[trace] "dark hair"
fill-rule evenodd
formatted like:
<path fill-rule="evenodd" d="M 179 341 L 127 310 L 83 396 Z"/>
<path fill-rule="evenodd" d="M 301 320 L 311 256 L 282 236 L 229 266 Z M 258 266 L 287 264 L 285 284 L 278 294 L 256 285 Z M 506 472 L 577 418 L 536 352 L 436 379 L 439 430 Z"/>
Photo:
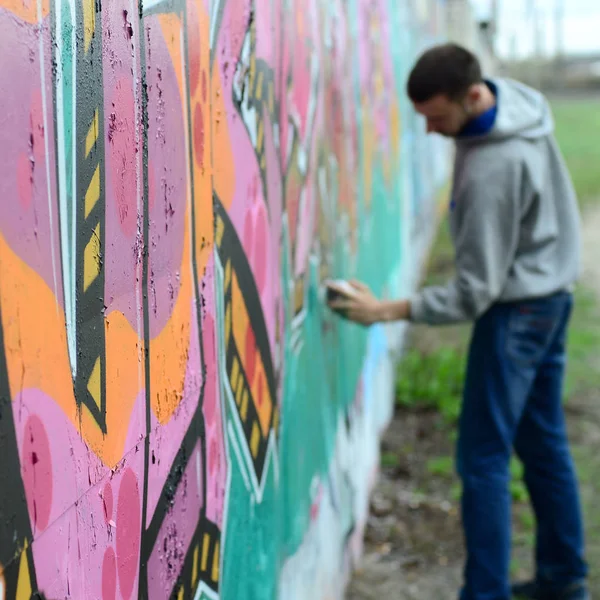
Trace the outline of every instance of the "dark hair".
<path fill-rule="evenodd" d="M 410 99 L 416 103 L 421 103 L 429 100 L 437 95 L 444 94 L 451 100 L 462 100 L 471 85 L 483 82 L 482 70 L 479 61 L 475 55 L 466 49 L 456 44 L 448 43 L 433 47 L 422 54 L 414 66 L 410 74 L 407 85 L 407 92 Z"/>

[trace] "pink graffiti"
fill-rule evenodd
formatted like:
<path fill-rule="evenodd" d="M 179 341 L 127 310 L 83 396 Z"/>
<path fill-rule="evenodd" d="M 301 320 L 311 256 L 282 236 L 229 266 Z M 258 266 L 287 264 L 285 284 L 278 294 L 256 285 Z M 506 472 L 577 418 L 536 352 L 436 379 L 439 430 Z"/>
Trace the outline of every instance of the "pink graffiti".
<path fill-rule="evenodd" d="M 117 570 L 119 577 L 119 585 L 123 598 L 127 600 L 131 597 L 138 570 L 141 523 L 141 496 L 137 479 L 131 468 L 127 468 L 123 473 L 119 490 L 119 497 L 117 505 L 116 526 L 116 544 Z"/>
<path fill-rule="evenodd" d="M 167 515 L 160 528 L 155 546 L 148 562 L 149 596 L 150 600 L 160 600 L 171 596 L 171 591 L 181 571 L 186 554 L 189 547 L 203 507 L 202 472 L 202 458 L 200 446 L 198 443 L 191 453 L 187 467 L 175 492 Z"/>
<path fill-rule="evenodd" d="M 10 60 L 0 60 L 0 115 L 0 148 L 11 150 L 3 153 L 0 167 L 0 231 L 9 245 L 26 263 L 38 273 L 55 293 L 60 304 L 63 300 L 60 268 L 52 264 L 53 256 L 57 261 L 58 219 L 56 197 L 56 167 L 54 149 L 54 130 L 50 30 L 48 18 L 41 27 L 20 22 L 16 19 L 0 15 L 0 36 L 3 48 L 10 48 Z M 41 70 L 45 75 L 45 89 L 40 88 Z M 43 63 L 40 50 L 43 49 Z"/>
<path fill-rule="evenodd" d="M 45 427 L 38 415 L 32 415 L 26 421 L 24 435 L 24 440 L 21 454 L 22 474 L 30 514 L 33 518 L 33 524 L 34 532 L 43 531 L 48 524 L 52 505 L 53 479 L 49 440 Z"/>

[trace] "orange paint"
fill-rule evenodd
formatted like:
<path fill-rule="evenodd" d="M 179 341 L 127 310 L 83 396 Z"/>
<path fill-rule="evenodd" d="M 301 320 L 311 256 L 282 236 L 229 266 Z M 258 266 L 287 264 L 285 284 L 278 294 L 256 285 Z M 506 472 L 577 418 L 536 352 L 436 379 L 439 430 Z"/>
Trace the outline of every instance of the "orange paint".
<path fill-rule="evenodd" d="M 182 27 L 181 22 L 178 16 L 174 14 L 159 14 L 157 18 L 161 28 L 166 46 L 170 55 L 178 85 L 182 106 L 182 115 L 186 115 L 186 108 L 185 97 L 186 95 L 183 76 L 184 65 L 181 51 L 182 45 Z"/>
<path fill-rule="evenodd" d="M 213 180 L 212 158 L 213 144 L 213 131 L 210 101 L 212 96 L 211 89 L 213 84 L 210 77 L 210 21 L 204 3 L 198 2 L 194 7 L 198 11 L 197 20 L 198 31 L 190 33 L 190 39 L 199 39 L 199 57 L 196 76 L 197 80 L 190 102 L 192 125 L 192 148 L 194 176 L 194 209 L 196 240 L 195 255 L 199 278 L 202 276 L 211 254 L 214 242 L 214 226 L 212 192 Z M 227 148 L 231 148 L 227 132 L 224 105 L 215 107 L 217 111 L 222 110 L 221 129 L 227 134 Z M 233 156 L 228 164 L 233 165 Z M 215 126 L 215 132 L 219 132 L 219 127 Z M 213 71 L 219 71 L 216 64 Z M 221 93 L 217 98 L 223 98 Z M 195 23 L 190 22 L 190 27 Z"/>
<path fill-rule="evenodd" d="M 271 416 L 273 409 L 273 401 L 268 389 L 266 375 L 263 362 L 258 354 L 254 379 L 251 386 L 252 396 L 254 399 L 257 410 L 263 437 L 267 436 L 269 431 Z"/>
<path fill-rule="evenodd" d="M 82 417 L 82 430 L 86 433 L 85 437 L 92 448 L 98 447 L 98 456 L 105 456 L 104 462 L 111 467 L 115 466 L 129 448 L 125 448 L 128 427 L 136 399 L 144 388 L 144 378 L 143 343 L 124 315 L 119 311 L 113 311 L 105 320 L 106 360 L 106 399 L 107 413 L 106 418 L 108 435 L 104 439 L 92 420 L 87 430 L 85 428 L 86 420 Z"/>
<path fill-rule="evenodd" d="M 191 145 L 193 163 L 186 166 L 193 172 L 194 198 L 190 198 L 191 180 L 188 174 L 188 206 L 185 219 L 184 248 L 180 270 L 180 288 L 171 317 L 163 330 L 150 342 L 150 394 L 152 410 L 161 424 L 168 422 L 183 398 L 183 388 L 188 359 L 191 329 L 193 286 L 193 279 L 191 270 L 190 203 L 194 203 L 196 249 L 194 249 L 198 272 L 201 277 L 209 258 L 213 243 L 213 224 L 210 159 L 210 108 L 202 95 L 202 85 L 196 85 L 193 95 L 189 99 L 189 108 L 186 100 L 189 81 L 185 86 L 183 77 L 191 53 L 199 50 L 195 47 L 189 48 L 185 57 L 181 54 L 182 24 L 176 15 L 160 15 L 159 20 L 176 75 L 182 104 L 182 113 L 186 122 L 186 142 Z M 199 32 L 188 32 L 188 39 L 200 39 L 200 71 L 209 69 L 209 19 L 202 3 L 198 3 L 192 8 L 200 11 Z M 205 111 L 204 123 L 199 123 L 196 116 L 199 106 Z M 203 127 L 203 144 L 195 144 L 199 127 Z M 192 134 L 189 140 L 187 123 L 190 113 Z M 198 159 L 199 151 L 203 155 Z M 205 166 L 200 169 L 199 163 Z M 197 22 L 190 18 L 190 22 Z"/>
<path fill-rule="evenodd" d="M 220 71 L 216 62 L 212 69 L 211 95 L 212 113 L 211 117 L 212 127 L 212 145 L 214 169 L 213 174 L 213 187 L 225 209 L 229 209 L 233 200 L 235 189 L 235 178 L 233 150 L 228 130 L 224 99 L 224 92 L 222 85 Z M 229 69 L 234 69 L 232 64 Z"/>
<path fill-rule="evenodd" d="M 400 114 L 398 101 L 395 97 L 390 103 L 389 112 L 390 136 L 390 146 L 388 152 L 382 154 L 381 158 L 383 162 L 384 177 L 387 185 L 390 186 L 393 184 L 393 179 L 398 167 L 398 163 L 400 143 Z"/>
<path fill-rule="evenodd" d="M 106 328 L 106 350 L 107 390 L 106 399 L 107 435 L 103 434 L 88 410 L 83 406 L 80 412 L 76 405 L 68 355 L 64 314 L 52 292 L 42 278 L 16 255 L 0 234 L 0 296 L 6 355 L 11 395 L 14 400 L 22 390 L 36 387 L 54 400 L 97 456 L 108 466 L 114 467 L 124 454 L 128 427 L 135 400 L 139 392 L 137 350 L 138 336 L 121 313 L 110 313 Z"/>
<path fill-rule="evenodd" d="M 63 311 L 57 305 L 56 298 L 41 277 L 18 257 L 0 233 L 0 301 L 2 305 L 2 320 L 4 335 L 4 348 L 6 356 L 11 395 L 14 400 L 20 391 L 27 388 L 38 388 L 56 400 L 71 420 L 75 421 L 75 403 L 67 349 L 66 330 Z"/>
<path fill-rule="evenodd" d="M 195 254 L 198 271 L 201 276 L 211 255 L 214 240 L 212 188 L 210 107 L 208 101 L 211 97 L 203 98 L 203 90 L 209 86 L 210 57 L 209 38 L 210 40 L 209 17 L 203 3 L 196 3 L 192 8 L 199 11 L 197 21 L 190 18 L 189 28 L 198 25 L 198 32 L 189 31 L 189 40 L 199 40 L 199 49 L 195 47 L 188 49 L 187 62 L 193 52 L 199 52 L 198 74 L 199 82 L 193 91 L 190 83 L 189 113 L 186 99 L 187 91 L 182 77 L 186 66 L 181 50 L 182 25 L 180 19 L 175 15 L 162 15 L 158 17 L 166 44 L 173 64 L 178 83 L 178 87 L 182 104 L 182 110 L 186 123 L 186 139 L 188 135 L 188 114 L 191 115 L 192 137 L 186 143 L 191 144 L 193 163 L 187 167 L 193 170 L 194 182 L 194 208 L 196 240 Z M 201 126 L 203 130 L 203 144 L 196 144 L 197 133 Z M 203 123 L 198 122 L 198 110 L 202 113 Z"/>
<path fill-rule="evenodd" d="M 252 395 L 258 414 L 263 437 L 267 436 L 269 429 L 273 406 L 273 402 L 266 384 L 266 375 L 261 355 L 257 352 L 253 379 L 249 383 Z M 249 358 L 246 354 L 246 336 L 247 328 L 251 326 L 245 303 L 235 275 L 232 282 L 232 307 L 233 335 L 245 373 L 248 374 L 247 366 Z M 262 403 L 257 402 L 262 397 Z"/>
<path fill-rule="evenodd" d="M 176 301 L 170 318 L 161 332 L 154 338 L 150 340 L 150 397 L 152 410 L 161 424 L 168 422 L 182 400 L 185 375 L 187 367 L 190 339 L 192 308 L 192 281 L 189 226 L 189 208 L 185 218 L 182 260 L 180 268 L 180 286 Z M 156 285 L 161 285 L 159 280 Z"/>
<path fill-rule="evenodd" d="M 231 295 L 233 336 L 243 365 L 245 362 L 245 343 L 247 330 L 250 326 L 250 322 L 244 301 L 238 282 L 236 274 L 232 273 Z"/>
<path fill-rule="evenodd" d="M 22 20 L 32 24 L 36 24 L 39 22 L 38 15 L 38 0 L 0 0 L 0 7 L 6 9 Z M 50 10 L 50 0 L 42 0 L 41 13 L 42 18 L 46 18 L 49 14 Z"/>

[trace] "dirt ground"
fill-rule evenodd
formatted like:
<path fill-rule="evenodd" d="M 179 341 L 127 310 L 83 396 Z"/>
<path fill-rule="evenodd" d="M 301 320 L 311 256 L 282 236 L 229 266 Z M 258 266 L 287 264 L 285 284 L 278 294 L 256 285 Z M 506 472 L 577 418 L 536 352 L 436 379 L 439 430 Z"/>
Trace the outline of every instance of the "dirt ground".
<path fill-rule="evenodd" d="M 364 558 L 348 589 L 346 600 L 455 600 L 462 578 L 463 547 L 458 508 L 458 483 L 453 470 L 447 466 L 432 475 L 431 460 L 441 456 L 449 458 L 453 455 L 453 434 L 435 411 L 398 409 L 382 443 L 382 452 L 399 456 L 399 462 L 393 466 L 383 467 L 379 482 L 374 492 L 366 534 Z M 597 499 L 600 492 L 600 391 L 597 387 L 569 397 L 566 407 L 573 453 L 577 464 L 586 516 L 586 528 L 593 597 L 600 597 L 600 504 Z M 586 212 L 584 220 L 584 285 L 594 292 L 600 307 L 600 206 L 595 205 Z M 518 504 L 514 511 L 514 544 L 513 577 L 529 577 L 532 568 L 533 518 L 527 504 Z M 442 335 L 430 330 L 413 336 L 419 345 L 433 346 L 448 342 L 435 336 Z M 598 372 L 600 368 L 600 351 L 596 354 Z"/>

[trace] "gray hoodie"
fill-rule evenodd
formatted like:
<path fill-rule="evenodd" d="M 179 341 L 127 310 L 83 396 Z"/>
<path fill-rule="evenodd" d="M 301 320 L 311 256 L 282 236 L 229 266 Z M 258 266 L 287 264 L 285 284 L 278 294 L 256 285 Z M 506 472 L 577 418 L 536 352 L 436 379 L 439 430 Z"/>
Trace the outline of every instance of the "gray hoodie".
<path fill-rule="evenodd" d="M 451 233 L 455 249 L 456 276 L 446 286 L 425 287 L 411 299 L 411 320 L 432 324 L 446 324 L 477 319 L 494 303 L 536 298 L 572 288 L 580 273 L 580 217 L 574 189 L 568 171 L 553 135 L 554 125 L 549 105 L 542 94 L 520 83 L 506 79 L 494 79 L 497 90 L 497 113 L 494 125 L 489 133 L 478 136 L 457 138 L 451 210 L 449 216 Z"/>

